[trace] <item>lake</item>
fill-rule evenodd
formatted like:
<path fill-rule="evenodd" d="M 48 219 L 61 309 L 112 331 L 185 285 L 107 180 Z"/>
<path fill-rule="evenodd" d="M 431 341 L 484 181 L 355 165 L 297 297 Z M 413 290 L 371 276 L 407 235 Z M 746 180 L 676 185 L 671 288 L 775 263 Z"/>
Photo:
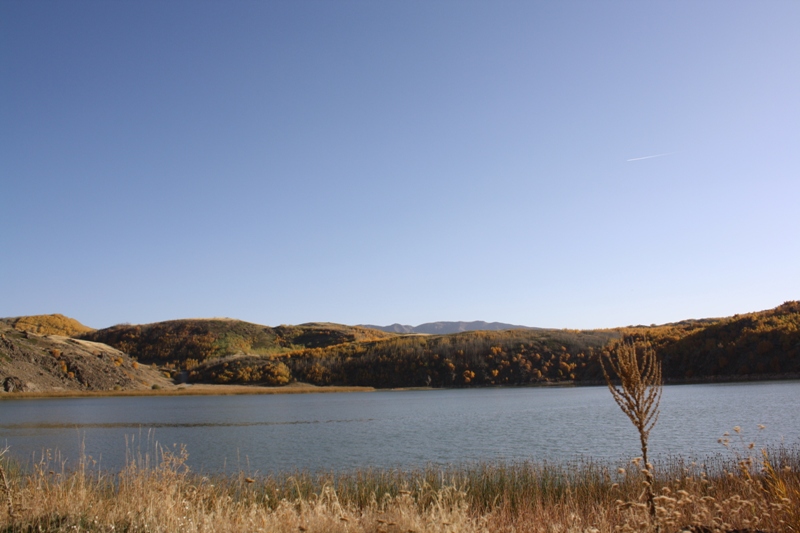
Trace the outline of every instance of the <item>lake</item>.
<path fill-rule="evenodd" d="M 299 469 L 318 470 L 346 470 L 368 467 L 401 468 L 482 461 L 569 460 L 584 457 L 620 462 L 639 455 L 637 432 L 616 405 L 606 387 L 513 388 L 235 396 L 131 397 L 14 400 L 0 402 L 0 443 L 10 446 L 12 455 L 25 461 L 40 456 L 43 450 L 59 450 L 69 465 L 75 463 L 82 447 L 103 468 L 116 471 L 123 466 L 127 452 L 153 452 L 154 441 L 164 445 L 185 444 L 192 469 L 208 472 L 266 473 Z M 800 381 L 664 386 L 660 418 L 651 436 L 651 452 L 656 456 L 681 455 L 699 458 L 725 451 L 716 439 L 740 425 L 747 444 L 753 438 L 758 446 L 800 444 Z"/>

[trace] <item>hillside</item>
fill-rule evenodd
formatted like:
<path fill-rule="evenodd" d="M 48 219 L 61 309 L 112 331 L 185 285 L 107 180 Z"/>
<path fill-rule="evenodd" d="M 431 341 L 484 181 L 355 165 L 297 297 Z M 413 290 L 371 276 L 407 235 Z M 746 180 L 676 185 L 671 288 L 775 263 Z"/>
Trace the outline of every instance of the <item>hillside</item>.
<path fill-rule="evenodd" d="M 230 319 L 188 319 L 141 325 L 122 325 L 79 333 L 75 338 L 30 333 L 48 328 L 76 328 L 77 321 L 56 315 L 1 319 L 0 377 L 12 387 L 100 390 L 116 387 L 145 387 L 161 375 L 147 365 L 154 365 L 178 382 L 280 386 L 298 381 L 320 386 L 421 387 L 461 387 L 563 383 L 589 384 L 603 381 L 598 357 L 623 339 L 649 340 L 663 362 L 663 376 L 669 382 L 769 379 L 800 376 L 800 302 L 788 302 L 774 309 L 725 318 L 689 320 L 658 326 L 642 326 L 593 331 L 526 329 L 468 331 L 454 334 L 400 335 L 362 327 L 322 323 L 271 327 Z M 133 371 L 144 369 L 155 374 L 140 375 Z"/>
<path fill-rule="evenodd" d="M 41 335 L 12 328 L 7 321 L 0 321 L 0 383 L 4 392 L 136 390 L 150 389 L 155 385 L 162 387 L 171 387 L 173 383 L 157 370 L 137 363 L 126 354 L 103 344 L 56 335 Z"/>
<path fill-rule="evenodd" d="M 307 348 L 320 348 L 343 344 L 387 338 L 394 335 L 361 327 L 354 327 L 325 323 L 311 323 L 294 326 L 271 327 L 230 319 L 185 319 L 142 325 L 119 325 L 82 334 L 80 338 L 107 344 L 127 353 L 141 362 L 149 364 L 154 363 L 176 370 L 188 370 L 206 362 L 237 354 L 260 356 L 272 356 Z"/>
<path fill-rule="evenodd" d="M 659 326 L 640 326 L 597 331 L 551 330 L 531 330 L 479 331 L 445 335 L 409 335 L 371 341 L 350 342 L 321 347 L 308 347 L 280 354 L 269 361 L 270 368 L 281 363 L 280 375 L 317 385 L 353 385 L 383 387 L 404 387 L 417 386 L 452 387 L 506 385 L 524 385 L 552 382 L 601 383 L 603 379 L 598 357 L 623 338 L 646 339 L 652 343 L 663 362 L 665 379 L 669 382 L 769 379 L 800 376 L 800 302 L 788 302 L 774 309 L 726 318 L 690 320 Z M 211 379 L 217 382 L 246 382 L 250 372 L 257 374 L 267 362 L 251 359 L 227 362 L 190 375 L 190 379 Z"/>
<path fill-rule="evenodd" d="M 426 336 L 412 335 L 377 341 L 347 344 L 320 349 L 304 349 L 287 354 L 283 359 L 296 379 L 316 384 L 347 384 L 352 385 L 370 383 L 375 387 L 403 387 L 416 386 L 449 387 L 498 385 L 523 385 L 542 382 L 579 380 L 590 371 L 594 377 L 593 355 L 620 335 L 615 331 L 531 330 L 516 329 L 503 331 L 478 331 L 444 335 Z"/>
<path fill-rule="evenodd" d="M 86 326 L 76 320 L 60 314 L 53 314 L 49 315 L 35 315 L 0 319 L 4 323 L 9 325 L 15 329 L 21 331 L 26 331 L 40 335 L 54 335 L 73 336 L 94 331 L 94 329 Z"/>
<path fill-rule="evenodd" d="M 791 301 L 769 310 L 704 321 L 689 321 L 648 328 L 641 327 L 621 330 L 625 335 L 650 339 L 662 360 L 665 377 L 676 380 L 707 380 L 711 378 L 737 378 L 748 379 L 774 375 L 800 375 L 800 301 Z"/>

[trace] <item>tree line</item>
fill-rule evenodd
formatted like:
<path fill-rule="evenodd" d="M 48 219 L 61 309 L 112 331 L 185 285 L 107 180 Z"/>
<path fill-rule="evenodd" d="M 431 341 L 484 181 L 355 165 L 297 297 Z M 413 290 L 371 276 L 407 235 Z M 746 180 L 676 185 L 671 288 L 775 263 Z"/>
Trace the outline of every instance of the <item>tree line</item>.
<path fill-rule="evenodd" d="M 598 357 L 625 339 L 649 342 L 662 362 L 665 381 L 733 379 L 755 379 L 778 375 L 800 375 L 800 302 L 787 302 L 775 309 L 720 319 L 691 320 L 660 326 L 642 326 L 590 331 L 566 330 L 534 330 L 476 331 L 445 335 L 396 335 L 367 329 L 327 324 L 268 327 L 237 321 L 176 321 L 140 326 L 119 326 L 82 335 L 87 338 L 112 345 L 146 363 L 155 363 L 194 382 L 282 385 L 296 380 L 317 385 L 371 386 L 381 388 L 408 387 L 463 387 L 534 384 L 552 382 L 600 383 L 604 380 Z"/>

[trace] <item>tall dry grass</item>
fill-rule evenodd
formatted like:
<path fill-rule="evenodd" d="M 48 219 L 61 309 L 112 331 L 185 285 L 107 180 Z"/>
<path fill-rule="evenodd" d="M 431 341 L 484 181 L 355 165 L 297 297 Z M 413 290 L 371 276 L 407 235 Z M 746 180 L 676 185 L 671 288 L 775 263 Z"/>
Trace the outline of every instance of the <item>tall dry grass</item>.
<path fill-rule="evenodd" d="M 347 473 L 300 473 L 249 477 L 244 473 L 226 476 L 206 476 L 188 470 L 185 449 L 157 447 L 154 455 L 134 455 L 120 473 L 97 470 L 87 458 L 76 468 L 68 471 L 58 457 L 47 454 L 29 468 L 5 464 L 14 515 L 4 510 L 0 516 L 0 532 L 228 532 L 249 531 L 290 532 L 533 532 L 540 533 L 577 532 L 647 531 L 651 528 L 640 463 L 613 467 L 589 461 L 564 464 L 529 463 L 481 464 L 412 470 L 365 470 Z M 737 529 L 783 532 L 800 532 L 800 449 L 775 449 L 764 454 L 747 444 L 740 450 L 715 457 L 700 464 L 674 458 L 656 464 L 654 485 L 658 517 L 663 531 L 729 531 Z"/>

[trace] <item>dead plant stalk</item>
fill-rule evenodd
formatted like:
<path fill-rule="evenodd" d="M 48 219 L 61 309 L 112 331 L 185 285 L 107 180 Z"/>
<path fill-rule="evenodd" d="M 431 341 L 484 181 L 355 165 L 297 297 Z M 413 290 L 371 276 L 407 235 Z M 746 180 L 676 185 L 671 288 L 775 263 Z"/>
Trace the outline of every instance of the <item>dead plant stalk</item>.
<path fill-rule="evenodd" d="M 636 343 L 631 340 L 619 343 L 613 351 L 600 358 L 603 373 L 609 389 L 616 403 L 634 425 L 639 433 L 643 465 L 642 472 L 646 478 L 645 485 L 650 519 L 659 531 L 655 499 L 653 466 L 648 459 L 648 441 L 650 433 L 657 421 L 659 414 L 659 406 L 663 387 L 661 365 L 652 346 L 646 342 Z M 619 386 L 615 383 L 608 370 L 607 365 L 619 380 Z"/>

